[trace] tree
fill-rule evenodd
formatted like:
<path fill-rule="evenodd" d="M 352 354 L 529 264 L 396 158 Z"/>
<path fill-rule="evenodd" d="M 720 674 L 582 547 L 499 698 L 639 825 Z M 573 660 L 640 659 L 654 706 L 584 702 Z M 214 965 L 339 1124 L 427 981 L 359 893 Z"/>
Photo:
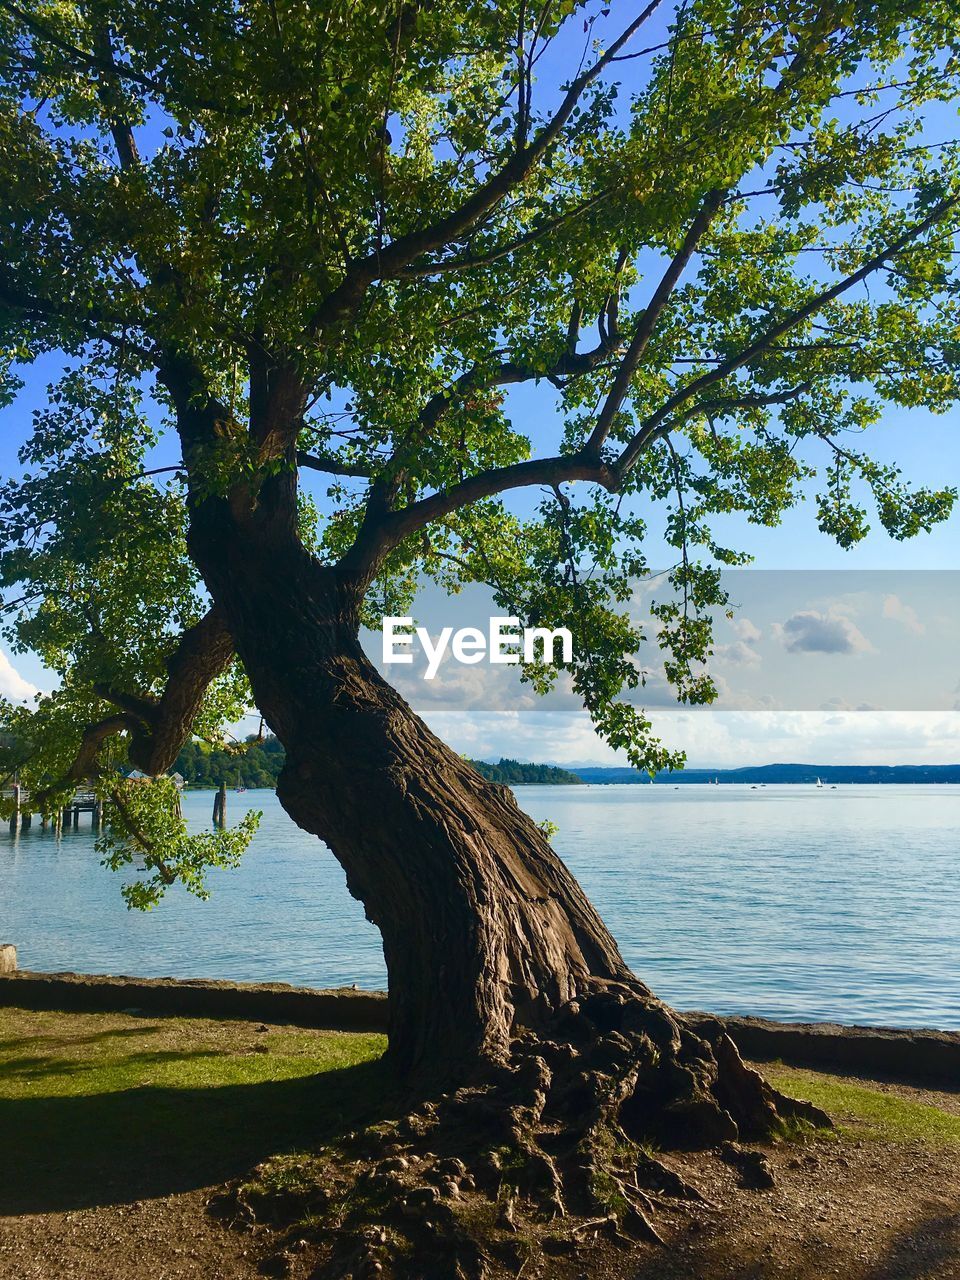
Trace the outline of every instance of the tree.
<path fill-rule="evenodd" d="M 718 567 L 744 558 L 715 539 L 710 518 L 732 511 L 772 526 L 826 459 L 818 524 L 848 547 L 867 532 L 866 492 L 892 536 L 907 537 L 947 516 L 956 491 L 909 491 L 898 470 L 871 460 L 859 438 L 887 405 L 940 411 L 957 399 L 956 143 L 922 131 L 957 95 L 955 12 L 951 0 L 784 0 L 776 5 L 710 0 L 600 10 L 594 3 L 313 4 L 289 0 L 154 5 L 0 0 L 3 76 L 0 302 L 12 389 L 17 366 L 59 352 L 65 368 L 22 453 L 26 473 L 3 487 L 4 581 L 16 601 L 8 638 L 38 651 L 60 676 L 60 688 L 29 713 L 10 709 L 8 728 L 30 745 L 33 775 L 63 784 L 99 772 L 116 805 L 114 828 L 146 858 L 143 903 L 221 854 L 175 839 L 175 858 L 152 838 L 146 787 L 134 815 L 103 754 L 124 734 L 130 760 L 151 776 L 167 770 L 191 733 L 214 738 L 250 699 L 287 751 L 277 795 L 293 820 L 328 843 L 383 939 L 389 979 L 393 1067 L 418 1087 L 481 1078 L 503 1099 L 507 1140 L 544 1166 L 545 1199 L 597 1191 L 599 1165 L 614 1174 L 603 1128 L 685 1142 L 764 1134 L 796 1109 L 743 1067 L 720 1026 L 688 1027 L 629 972 L 603 923 L 541 833 L 512 800 L 439 742 L 368 662 L 357 641 L 360 623 L 405 610 L 418 579 L 489 582 L 499 603 L 528 624 L 570 625 L 576 643 L 567 676 L 607 741 L 650 770 L 671 763 L 638 705 L 637 633 L 623 607 L 644 564 L 642 501 L 665 505 L 677 595 L 659 604 L 658 637 L 680 698 L 709 700 L 709 611 L 724 601 Z M 536 388 L 563 427 L 545 450 L 508 396 L 519 383 Z M 529 1137 L 553 1106 L 577 1118 L 564 1160 L 552 1161 Z M 327 478 L 320 507 L 303 492 L 306 472 Z M 154 448 L 173 438 L 178 450 L 160 468 Z M 534 490 L 538 507 L 512 505 L 514 491 Z M 541 690 L 551 672 L 534 664 L 526 675 Z M 631 1221 L 647 1221 L 637 1192 Z"/>

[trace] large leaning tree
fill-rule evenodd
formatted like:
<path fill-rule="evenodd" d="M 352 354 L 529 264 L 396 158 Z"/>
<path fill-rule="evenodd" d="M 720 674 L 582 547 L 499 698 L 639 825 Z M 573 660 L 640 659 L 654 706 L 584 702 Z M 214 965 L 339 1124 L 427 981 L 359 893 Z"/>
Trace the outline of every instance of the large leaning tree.
<path fill-rule="evenodd" d="M 162 776 L 191 734 L 214 738 L 252 704 L 287 750 L 277 795 L 294 822 L 329 845 L 382 939 L 390 981 L 390 1054 L 396 1073 L 420 1088 L 472 1085 L 420 1125 L 461 1122 L 475 1102 L 550 1204 L 582 1205 L 615 1184 L 622 1218 L 644 1231 L 646 1193 L 616 1174 L 622 1139 L 693 1143 L 765 1136 L 798 1110 L 742 1065 L 719 1024 L 687 1025 L 634 976 L 576 881 L 504 788 L 488 784 L 432 734 L 363 655 L 360 626 L 408 609 L 417 581 L 489 582 L 498 604 L 529 625 L 570 626 L 575 653 L 564 675 L 606 740 L 648 769 L 670 762 L 644 715 L 630 583 L 644 568 L 644 514 L 660 503 L 677 563 L 655 627 L 680 698 L 709 700 L 709 612 L 724 602 L 718 567 L 744 560 L 712 531 L 727 512 L 772 526 L 822 472 L 818 524 L 847 547 L 866 534 L 871 505 L 894 538 L 926 529 L 949 513 L 954 491 L 909 490 L 898 469 L 870 458 L 861 438 L 884 411 L 915 431 L 910 409 L 943 410 L 958 398 L 960 283 L 956 270 L 958 41 L 956 0 L 655 0 L 642 4 L 541 0 L 364 3 L 341 0 L 88 0 L 0 0 L 0 302 L 8 397 L 31 362 L 53 381 L 1 501 L 8 642 L 38 652 L 60 680 L 32 709 L 8 709 L 22 776 L 43 797 L 90 777 L 113 799 L 110 859 L 141 858 L 148 873 L 129 893 L 145 906 L 176 880 L 202 891 L 204 867 L 235 857 L 249 831 L 188 839 L 161 784 L 131 788 L 116 780 L 119 761 Z M 542 690 L 552 672 L 533 664 L 525 675 Z"/>

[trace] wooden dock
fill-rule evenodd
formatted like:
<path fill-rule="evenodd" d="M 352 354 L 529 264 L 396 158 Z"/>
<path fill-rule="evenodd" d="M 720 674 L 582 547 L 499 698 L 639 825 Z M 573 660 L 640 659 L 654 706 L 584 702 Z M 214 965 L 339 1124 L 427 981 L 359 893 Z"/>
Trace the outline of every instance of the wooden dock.
<path fill-rule="evenodd" d="M 39 815 L 42 829 L 52 828 L 56 831 L 80 827 L 80 813 L 91 813 L 91 826 L 101 829 L 103 825 L 103 801 L 92 791 L 78 789 L 69 803 L 57 810 Z M 26 788 L 15 785 L 0 792 L 5 801 L 12 802 L 13 808 L 9 820 L 9 828 L 12 833 L 31 828 L 35 814 L 30 803 L 30 794 Z"/>

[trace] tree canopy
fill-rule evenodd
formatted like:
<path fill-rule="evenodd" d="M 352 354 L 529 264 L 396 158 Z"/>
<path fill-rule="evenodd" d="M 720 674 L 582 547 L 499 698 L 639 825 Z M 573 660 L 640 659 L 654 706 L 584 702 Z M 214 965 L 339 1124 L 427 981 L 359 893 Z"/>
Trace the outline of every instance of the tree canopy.
<path fill-rule="evenodd" d="M 670 762 L 637 702 L 639 632 L 626 609 L 633 579 L 647 570 L 645 512 L 660 504 L 677 561 L 654 624 L 680 699 L 709 700 L 710 610 L 725 603 L 719 569 L 746 559 L 714 530 L 733 511 L 769 527 L 819 475 L 818 526 L 845 547 L 860 541 L 875 518 L 895 539 L 914 535 L 950 514 L 955 489 L 911 489 L 897 468 L 871 459 L 868 430 L 887 409 L 943 411 L 957 402 L 960 319 L 956 113 L 959 49 L 955 0 L 691 0 L 605 7 L 573 0 L 367 4 L 297 0 L 213 0 L 208 4 L 0 0 L 0 324 L 6 401 L 15 398 L 24 366 L 53 355 L 60 372 L 21 452 L 23 470 L 0 487 L 7 643 L 36 651 L 59 680 L 55 693 L 5 714 L 35 786 L 65 785 L 108 767 L 118 733 L 141 746 L 188 733 L 216 741 L 251 700 L 245 677 L 189 552 L 190 512 L 211 493 L 263 516 L 293 501 L 303 543 L 355 585 L 359 620 L 406 612 L 423 576 L 453 590 L 477 580 L 526 623 L 570 626 L 575 652 L 566 675 L 607 742 L 650 770 Z M 541 395 L 537 422 L 511 393 L 523 383 Z M 524 674 L 542 691 L 556 673 L 533 665 Z M 157 854 L 158 888 L 178 876 Z"/>

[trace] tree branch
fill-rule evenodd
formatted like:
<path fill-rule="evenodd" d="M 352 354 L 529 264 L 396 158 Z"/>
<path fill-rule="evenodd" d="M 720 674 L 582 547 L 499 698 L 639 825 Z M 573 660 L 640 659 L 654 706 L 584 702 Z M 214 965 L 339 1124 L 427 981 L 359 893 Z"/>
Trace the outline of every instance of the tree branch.
<path fill-rule="evenodd" d="M 372 575 L 386 554 L 410 534 L 473 502 L 516 488 L 537 485 L 554 487 L 560 483 L 581 480 L 593 481 L 615 491 L 618 481 L 616 473 L 604 463 L 574 454 L 526 461 L 477 473 L 452 486 L 413 503 L 398 511 L 384 513 L 369 522 L 365 537 L 358 540 L 340 562 L 341 568 L 363 579 Z"/>
<path fill-rule="evenodd" d="M 4 10 L 20 20 L 36 39 L 45 41 L 70 57 L 75 64 L 71 69 L 79 71 L 113 71 L 122 79 L 138 85 L 153 92 L 165 107 L 169 107 L 170 88 L 161 81 L 129 67 L 122 67 L 111 62 L 106 62 L 99 54 L 86 51 L 59 36 L 23 9 L 9 0 L 0 0 L 0 10 Z M 214 111 L 221 114 L 238 118 L 249 114 L 249 109 L 241 107 L 230 109 L 222 102 L 211 99 L 190 97 L 179 99 L 183 105 L 194 109 Z"/>
<path fill-rule="evenodd" d="M 82 316 L 60 302 L 33 295 L 16 283 L 8 269 L 0 267 L 0 303 L 27 316 L 42 320 L 63 321 L 76 326 L 85 340 L 100 340 L 111 346 L 134 352 L 152 365 L 156 365 L 157 359 L 156 353 L 132 340 L 126 333 L 117 334 L 102 326 L 110 324 L 122 329 L 124 325 L 122 319 L 110 316 L 95 305 L 85 309 Z"/>
<path fill-rule="evenodd" d="M 461 237 L 523 181 L 559 136 L 589 85 L 600 76 L 616 55 L 659 6 L 662 0 L 650 0 L 646 7 L 598 59 L 572 82 L 556 112 L 528 144 L 515 151 L 502 167 L 452 211 L 431 224 L 401 236 L 352 265 L 340 284 L 316 308 L 308 323 L 308 331 L 315 334 L 342 322 L 358 304 L 373 280 L 395 278 L 417 258 L 442 248 Z"/>
<path fill-rule="evenodd" d="M 96 686 L 98 695 L 122 708 L 125 726 L 131 734 L 130 759 L 150 776 L 164 773 L 171 767 L 190 733 L 209 685 L 226 670 L 234 655 L 233 641 L 220 609 L 215 605 L 198 623 L 184 632 L 167 662 L 168 679 L 161 696 L 157 699 L 117 691 L 106 686 Z"/>
<path fill-rule="evenodd" d="M 139 166 L 140 158 L 132 127 L 117 112 L 110 86 L 107 82 L 107 77 L 112 78 L 116 84 L 118 77 L 109 28 L 104 23 L 95 30 L 95 47 L 103 69 L 97 78 L 97 96 L 107 115 L 110 129 L 117 151 L 121 169 L 128 171 Z"/>
<path fill-rule="evenodd" d="M 76 756 L 62 777 L 55 783 L 36 792 L 33 798 L 34 803 L 42 810 L 47 800 L 58 791 L 95 778 L 100 774 L 97 757 L 102 744 L 109 738 L 123 732 L 135 732 L 140 723 L 127 713 L 121 713 L 103 719 L 85 728 Z"/>
<path fill-rule="evenodd" d="M 332 457 L 320 456 L 303 451 L 298 451 L 296 456 L 297 464 L 302 468 L 335 475 L 362 478 L 370 478 L 371 472 L 368 468 L 362 465 L 342 462 Z"/>
<path fill-rule="evenodd" d="M 940 201 L 928 215 L 863 264 L 860 268 L 831 287 L 816 295 L 800 308 L 772 326 L 737 354 L 722 361 L 712 369 L 679 389 L 657 410 L 646 419 L 622 452 L 613 469 L 622 477 L 628 472 L 652 437 L 674 411 L 702 391 L 708 389 L 771 348 L 778 338 L 791 331 L 825 306 L 855 286 L 939 222 L 960 202 L 960 196 L 951 196 Z"/>
<path fill-rule="evenodd" d="M 698 393 L 714 385 L 768 349 L 779 338 L 850 289 L 940 221 L 960 200 L 960 195 L 942 199 L 929 214 L 849 276 L 820 293 L 739 352 L 670 396 L 656 412 L 648 417 L 612 467 L 585 449 L 576 454 L 528 461 L 483 471 L 395 512 L 385 511 L 371 512 L 356 543 L 340 564 L 361 577 L 373 573 L 385 555 L 407 535 L 473 502 L 513 489 L 538 484 L 553 486 L 566 481 L 586 480 L 600 484 L 615 493 L 644 448 L 663 428 L 668 429 L 671 415 Z M 714 410 L 787 402 L 807 389 L 807 383 L 787 392 L 776 392 L 712 402 Z M 723 193 L 713 192 L 686 239 L 704 234 L 699 225 L 714 200 L 718 208 Z M 659 306 L 665 305 L 680 252 L 663 279 L 655 297 L 666 294 Z M 630 350 L 646 341 L 646 326 L 642 316 L 640 333 L 635 332 Z M 691 406 L 686 417 L 708 407 L 702 401 Z"/>
<path fill-rule="evenodd" d="M 589 199 L 533 228 L 505 245 L 481 253 L 421 264 L 413 263 L 396 271 L 396 278 L 407 279 L 424 277 L 464 270 L 468 270 L 492 264 L 541 239 L 552 231 L 581 216 L 611 196 L 616 188 L 606 188 Z"/>
<path fill-rule="evenodd" d="M 627 393 L 632 378 L 637 369 L 658 321 L 698 243 L 703 237 L 724 200 L 726 192 L 718 188 L 708 192 L 678 251 L 666 269 L 647 308 L 642 312 L 634 331 L 633 337 L 620 365 L 586 446 L 586 453 L 597 456 Z"/>

